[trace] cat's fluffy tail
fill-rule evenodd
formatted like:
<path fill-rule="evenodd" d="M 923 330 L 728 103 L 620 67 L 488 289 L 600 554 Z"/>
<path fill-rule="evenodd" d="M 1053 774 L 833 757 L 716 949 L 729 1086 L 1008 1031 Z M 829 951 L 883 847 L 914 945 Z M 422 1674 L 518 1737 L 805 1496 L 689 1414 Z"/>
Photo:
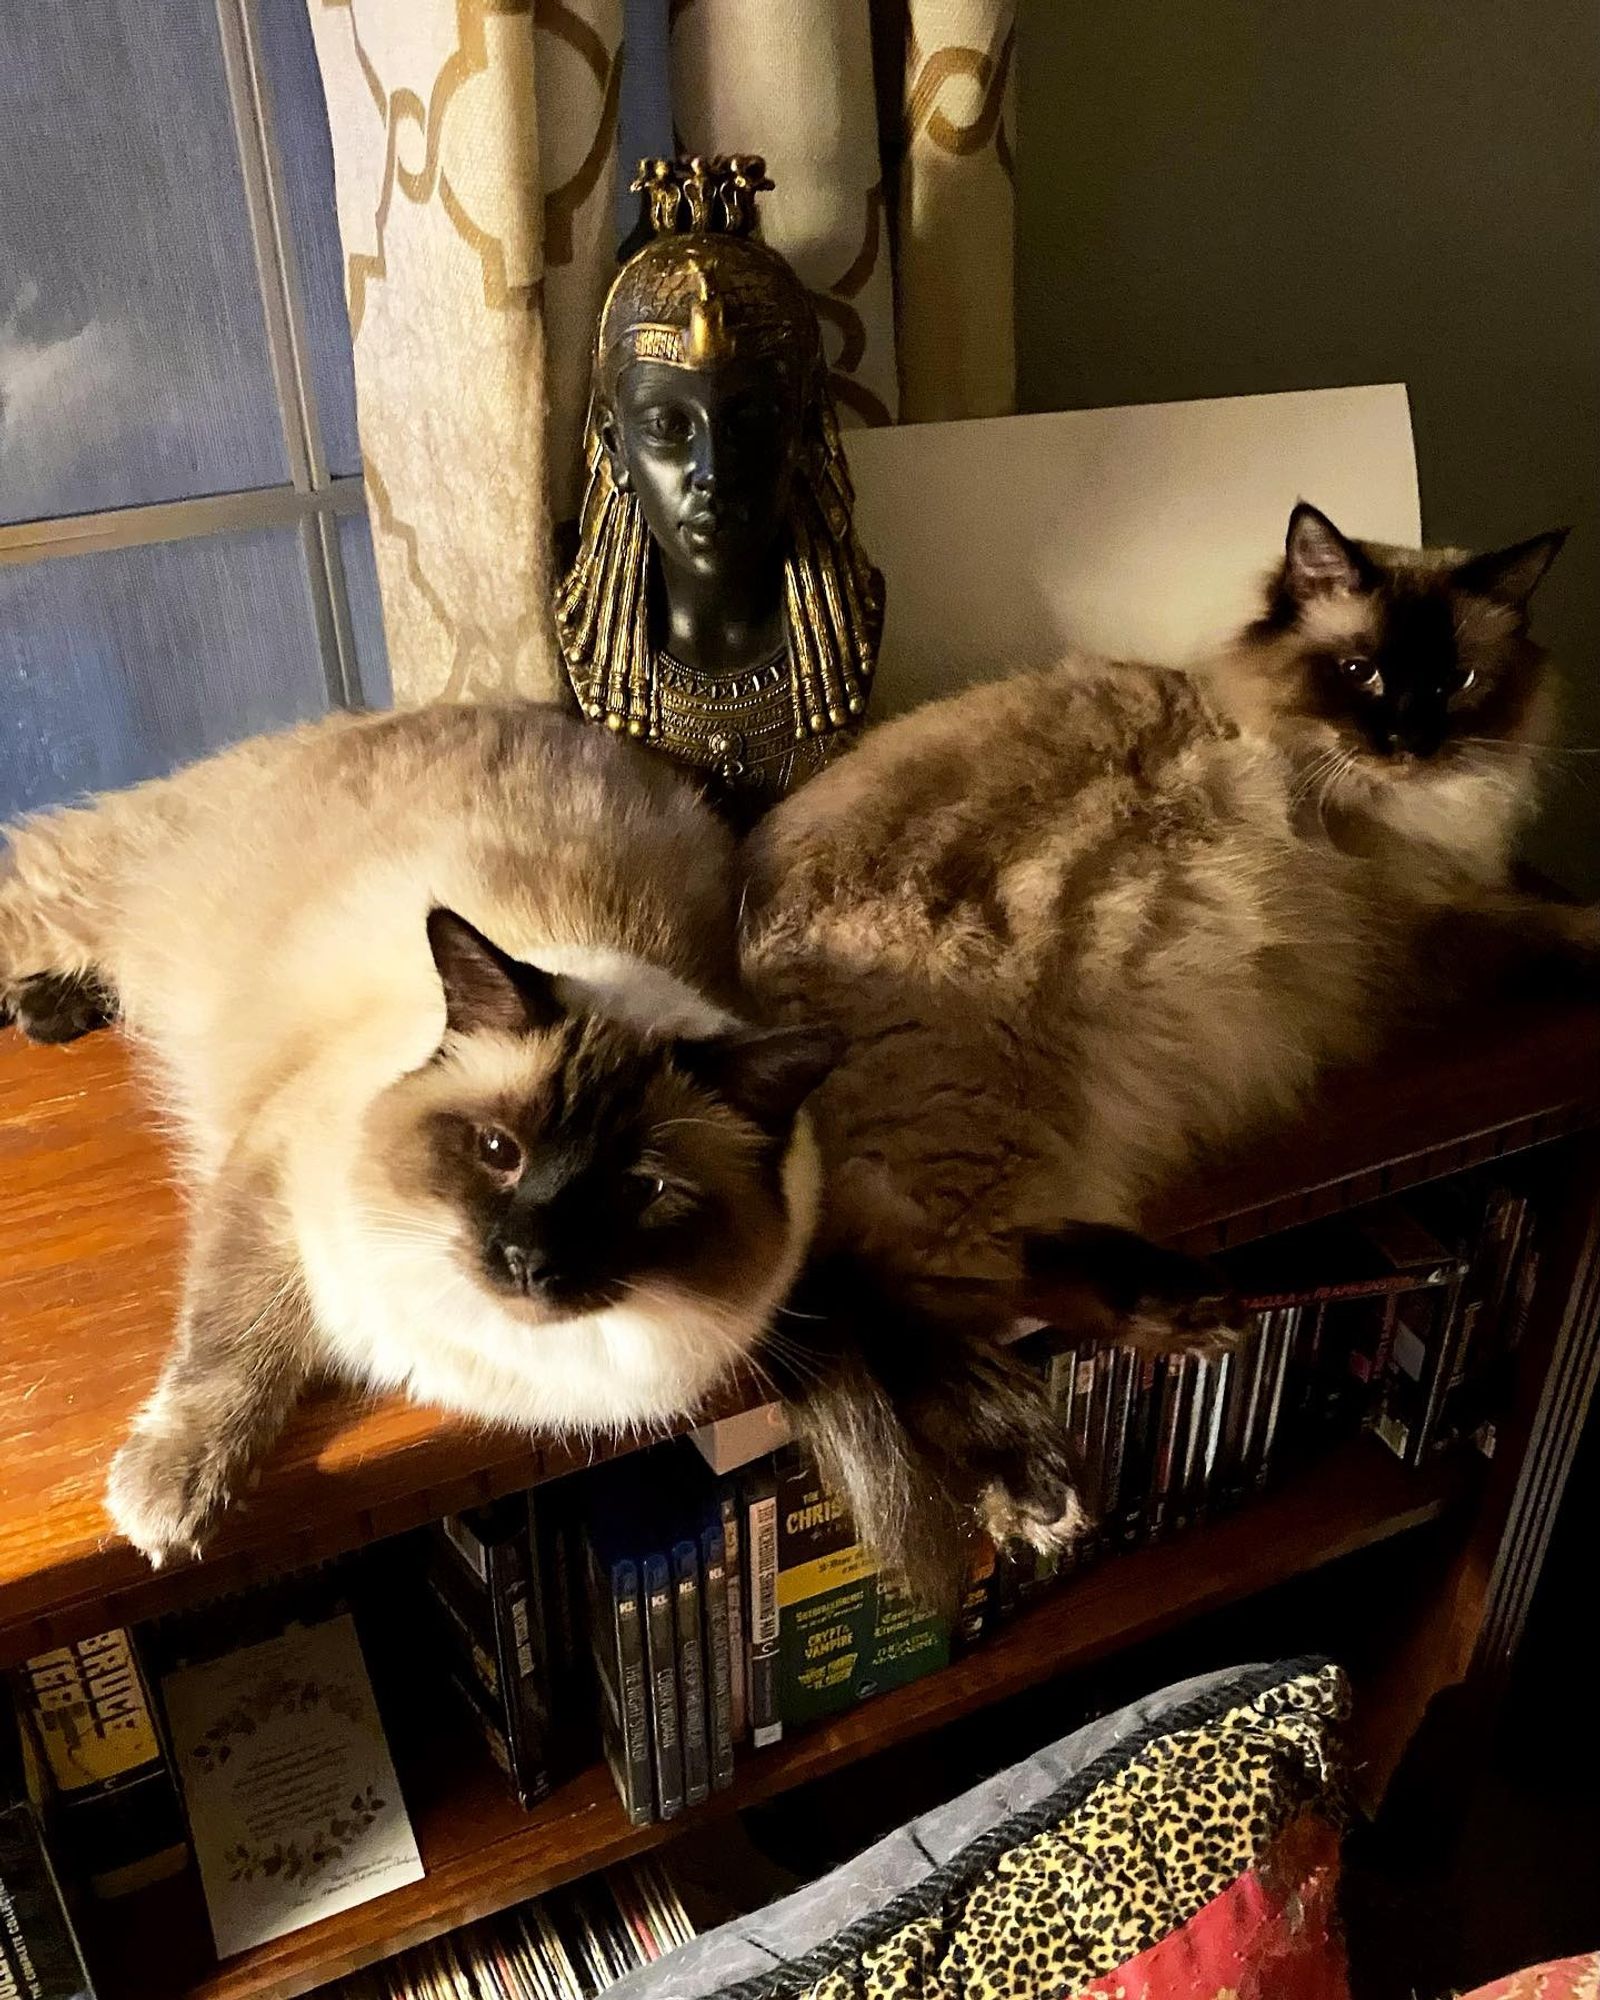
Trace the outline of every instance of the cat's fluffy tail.
<path fill-rule="evenodd" d="M 1080 1470 L 1039 1378 L 1003 1344 L 1016 1314 L 1009 1287 L 921 1286 L 884 1271 L 857 1252 L 838 1252 L 820 1259 L 803 1280 L 766 1364 L 779 1379 L 796 1433 L 813 1452 L 823 1476 L 848 1503 L 859 1534 L 887 1571 L 900 1577 L 923 1604 L 949 1612 L 958 1600 L 977 1531 L 1050 1549 L 1068 1544 L 1085 1526 Z"/>

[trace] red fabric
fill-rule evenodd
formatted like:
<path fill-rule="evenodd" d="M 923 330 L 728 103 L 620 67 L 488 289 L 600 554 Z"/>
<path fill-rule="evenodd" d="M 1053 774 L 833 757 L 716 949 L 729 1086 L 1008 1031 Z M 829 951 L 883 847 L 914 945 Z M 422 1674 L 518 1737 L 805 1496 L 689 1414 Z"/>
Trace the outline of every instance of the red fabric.
<path fill-rule="evenodd" d="M 1073 1996 L 1070 2000 L 1349 2000 L 1345 1958 L 1335 1913 L 1339 1844 L 1331 1826 L 1309 1816 L 1293 1825 L 1265 1858 L 1175 1932 Z"/>
<path fill-rule="evenodd" d="M 1465 2000 L 1600 2000 L 1600 1952 L 1531 1968 L 1508 1976 L 1476 1990 Z"/>

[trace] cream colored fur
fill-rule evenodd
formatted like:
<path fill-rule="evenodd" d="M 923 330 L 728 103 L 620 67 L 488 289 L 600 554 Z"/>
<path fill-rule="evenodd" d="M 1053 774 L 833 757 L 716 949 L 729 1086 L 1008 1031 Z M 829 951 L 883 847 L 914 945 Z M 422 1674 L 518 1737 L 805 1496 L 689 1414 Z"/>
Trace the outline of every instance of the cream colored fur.
<path fill-rule="evenodd" d="M 445 1005 L 424 928 L 433 905 L 450 907 L 512 956 L 559 975 L 558 991 L 585 1009 L 661 1034 L 712 1035 L 735 1025 L 737 986 L 728 838 L 667 767 L 554 711 L 448 709 L 335 721 L 240 747 L 167 780 L 14 828 L 0 878 L 0 1002 L 37 974 L 94 975 L 113 990 L 182 1148 L 195 1207 L 195 1252 L 175 1358 L 113 1474 L 109 1502 L 120 1527 L 155 1560 L 197 1538 L 234 1478 L 212 1438 L 237 1425 L 236 1458 L 257 1445 L 243 1401 L 265 1396 L 256 1430 L 271 1432 L 303 1374 L 321 1369 L 487 1419 L 538 1429 L 643 1425 L 693 1407 L 758 1337 L 798 1272 L 819 1199 L 815 1149 L 802 1124 L 782 1168 L 782 1244 L 713 1298 L 658 1282 L 604 1311 L 540 1326 L 485 1285 L 462 1219 L 441 1199 L 397 1214 L 368 1169 L 373 1110 L 390 1086 L 433 1059 L 445 1033 Z M 527 1063 L 515 1045 L 478 1035 L 456 1050 L 454 1084 L 489 1099 Z M 229 1289 L 258 1302 L 238 1325 L 227 1321 Z"/>

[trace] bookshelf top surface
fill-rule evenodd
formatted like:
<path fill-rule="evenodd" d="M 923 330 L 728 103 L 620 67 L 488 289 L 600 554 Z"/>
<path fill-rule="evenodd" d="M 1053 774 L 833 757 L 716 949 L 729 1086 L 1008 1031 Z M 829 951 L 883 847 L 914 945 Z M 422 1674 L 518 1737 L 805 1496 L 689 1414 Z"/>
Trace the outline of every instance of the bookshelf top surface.
<path fill-rule="evenodd" d="M 154 1577 L 105 1520 L 100 1494 L 108 1462 L 165 1355 L 181 1270 L 183 1214 L 168 1155 L 117 1037 L 103 1034 L 65 1049 L 40 1049 L 0 1033 L 0 1663 L 70 1636 L 308 1562 L 588 1461 L 590 1451 L 471 1426 L 397 1401 L 330 1391 L 306 1400 L 271 1459 L 259 1490 L 227 1519 L 197 1578 L 187 1564 Z M 1600 1121 L 1600 1008 L 1554 1003 L 1480 1010 L 1370 1071 L 1334 1080 L 1296 1128 L 1197 1174 L 1162 1203 L 1153 1225 L 1202 1249 L 1251 1236 Z M 725 1407 L 741 1407 L 748 1396 L 735 1385 Z"/>

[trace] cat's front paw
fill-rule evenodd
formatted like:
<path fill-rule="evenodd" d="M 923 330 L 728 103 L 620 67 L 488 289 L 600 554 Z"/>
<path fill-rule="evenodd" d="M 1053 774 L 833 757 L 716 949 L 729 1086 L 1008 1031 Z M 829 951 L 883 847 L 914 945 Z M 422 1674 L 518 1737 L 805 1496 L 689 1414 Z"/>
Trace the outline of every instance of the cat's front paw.
<path fill-rule="evenodd" d="M 1218 1353 L 1237 1345 L 1250 1321 L 1230 1292 L 1228 1281 L 1210 1261 L 1155 1243 L 1132 1230 L 1114 1225 L 1068 1223 L 1049 1233 L 1030 1237 L 1025 1246 L 1026 1269 L 1058 1309 L 1055 1322 L 1150 1354 Z"/>
<path fill-rule="evenodd" d="M 105 1493 L 106 1507 L 119 1530 L 157 1569 L 173 1558 L 199 1556 L 214 1524 L 232 1497 L 234 1466 L 228 1454 L 208 1435 L 187 1436 L 167 1425 L 158 1426 L 139 1421 L 113 1461 Z"/>
<path fill-rule="evenodd" d="M 43 974 L 22 979 L 0 993 L 0 1026 L 10 1019 L 31 1041 L 49 1044 L 71 1042 L 108 1025 L 117 1018 L 116 1002 L 106 989 L 92 978 L 69 975 Z"/>
<path fill-rule="evenodd" d="M 1032 1486 L 1019 1493 L 1003 1482 L 995 1481 L 980 1494 L 978 1511 L 981 1527 L 998 1549 L 1020 1541 L 1045 1556 L 1070 1550 L 1092 1526 L 1091 1518 L 1074 1487 L 1067 1485 L 1048 1490 Z"/>
<path fill-rule="evenodd" d="M 1226 1287 L 1216 1283 L 1181 1297 L 1151 1297 L 1140 1300 L 1123 1318 L 1118 1337 L 1124 1343 L 1146 1353 L 1217 1355 L 1239 1346 L 1251 1319 Z"/>

